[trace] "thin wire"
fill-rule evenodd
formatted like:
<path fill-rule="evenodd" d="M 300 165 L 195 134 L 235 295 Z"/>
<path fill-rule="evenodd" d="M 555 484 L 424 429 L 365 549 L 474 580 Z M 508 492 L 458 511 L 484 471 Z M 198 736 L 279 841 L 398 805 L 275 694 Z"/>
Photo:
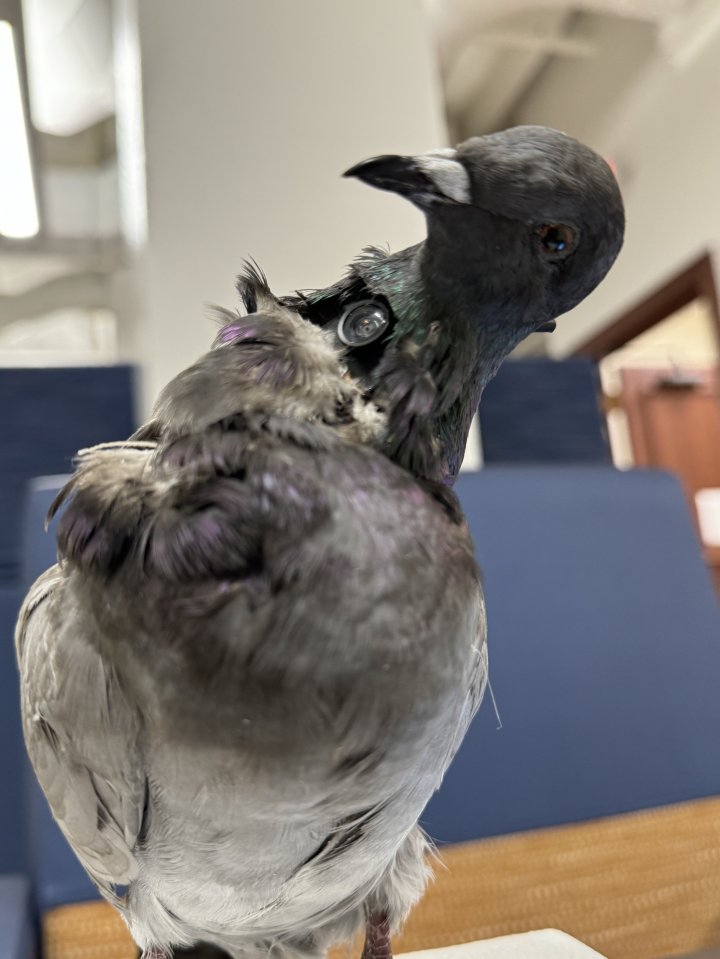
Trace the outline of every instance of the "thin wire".
<path fill-rule="evenodd" d="M 496 728 L 498 731 L 502 729 L 503 725 L 501 717 L 499 711 L 496 699 L 494 694 L 490 680 L 488 678 L 488 689 L 492 704 L 496 717 L 498 724 Z"/>

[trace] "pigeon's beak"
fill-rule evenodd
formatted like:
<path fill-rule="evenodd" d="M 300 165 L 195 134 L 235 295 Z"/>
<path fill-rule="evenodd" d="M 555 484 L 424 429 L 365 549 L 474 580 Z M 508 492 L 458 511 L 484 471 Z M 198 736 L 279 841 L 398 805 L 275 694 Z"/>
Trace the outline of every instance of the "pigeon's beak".
<path fill-rule="evenodd" d="M 382 155 L 360 162 L 346 171 L 342 176 L 355 178 L 376 188 L 393 192 L 412 198 L 414 196 L 433 192 L 433 185 L 428 177 L 417 164 L 414 157 L 394 155 Z"/>
<path fill-rule="evenodd" d="M 385 155 L 372 158 L 357 164 L 346 171 L 342 176 L 355 178 L 377 188 L 401 194 L 422 208 L 437 201 L 443 202 L 466 203 L 470 201 L 470 191 L 469 176 L 465 168 L 455 158 L 455 150 L 440 150 L 415 156 Z"/>

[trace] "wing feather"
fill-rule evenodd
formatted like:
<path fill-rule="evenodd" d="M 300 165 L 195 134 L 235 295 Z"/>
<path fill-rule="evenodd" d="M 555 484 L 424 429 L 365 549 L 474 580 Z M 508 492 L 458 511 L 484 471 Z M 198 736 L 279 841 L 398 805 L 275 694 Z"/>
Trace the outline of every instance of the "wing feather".
<path fill-rule="evenodd" d="M 135 851 L 147 802 L 147 785 L 138 748 L 141 719 L 128 702 L 111 667 L 85 639 L 81 614 L 72 602 L 70 585 L 64 567 L 54 566 L 33 585 L 21 611 L 15 638 L 21 675 L 21 693 L 24 735 L 31 761 L 54 816 L 70 845 L 103 895 L 122 906 L 123 890 L 139 875 Z"/>

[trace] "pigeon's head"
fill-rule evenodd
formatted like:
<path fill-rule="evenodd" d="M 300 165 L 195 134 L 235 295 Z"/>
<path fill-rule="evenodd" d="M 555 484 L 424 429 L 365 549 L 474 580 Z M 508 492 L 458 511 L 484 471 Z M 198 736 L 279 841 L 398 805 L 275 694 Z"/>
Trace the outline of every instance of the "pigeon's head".
<path fill-rule="evenodd" d="M 524 333 L 549 326 L 554 318 L 578 304 L 604 277 L 622 248 L 624 228 L 623 204 L 616 179 L 607 163 L 591 149 L 557 130 L 536 126 L 520 126 L 495 134 L 469 139 L 454 149 L 432 151 L 418 156 L 379 156 L 352 167 L 345 175 L 406 197 L 426 213 L 428 234 L 424 257 L 440 296 L 462 288 L 468 300 L 501 303 L 505 317 L 514 314 Z"/>

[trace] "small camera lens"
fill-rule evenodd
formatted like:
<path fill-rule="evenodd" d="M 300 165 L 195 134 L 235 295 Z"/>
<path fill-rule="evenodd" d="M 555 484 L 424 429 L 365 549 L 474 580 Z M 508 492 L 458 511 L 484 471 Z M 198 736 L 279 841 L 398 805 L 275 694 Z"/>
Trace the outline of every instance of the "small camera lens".
<path fill-rule="evenodd" d="M 337 329 L 338 338 L 346 345 L 350 347 L 364 346 L 378 339 L 388 328 L 390 321 L 388 310 L 381 302 L 369 300 L 356 303 L 349 307 L 340 319 Z"/>

